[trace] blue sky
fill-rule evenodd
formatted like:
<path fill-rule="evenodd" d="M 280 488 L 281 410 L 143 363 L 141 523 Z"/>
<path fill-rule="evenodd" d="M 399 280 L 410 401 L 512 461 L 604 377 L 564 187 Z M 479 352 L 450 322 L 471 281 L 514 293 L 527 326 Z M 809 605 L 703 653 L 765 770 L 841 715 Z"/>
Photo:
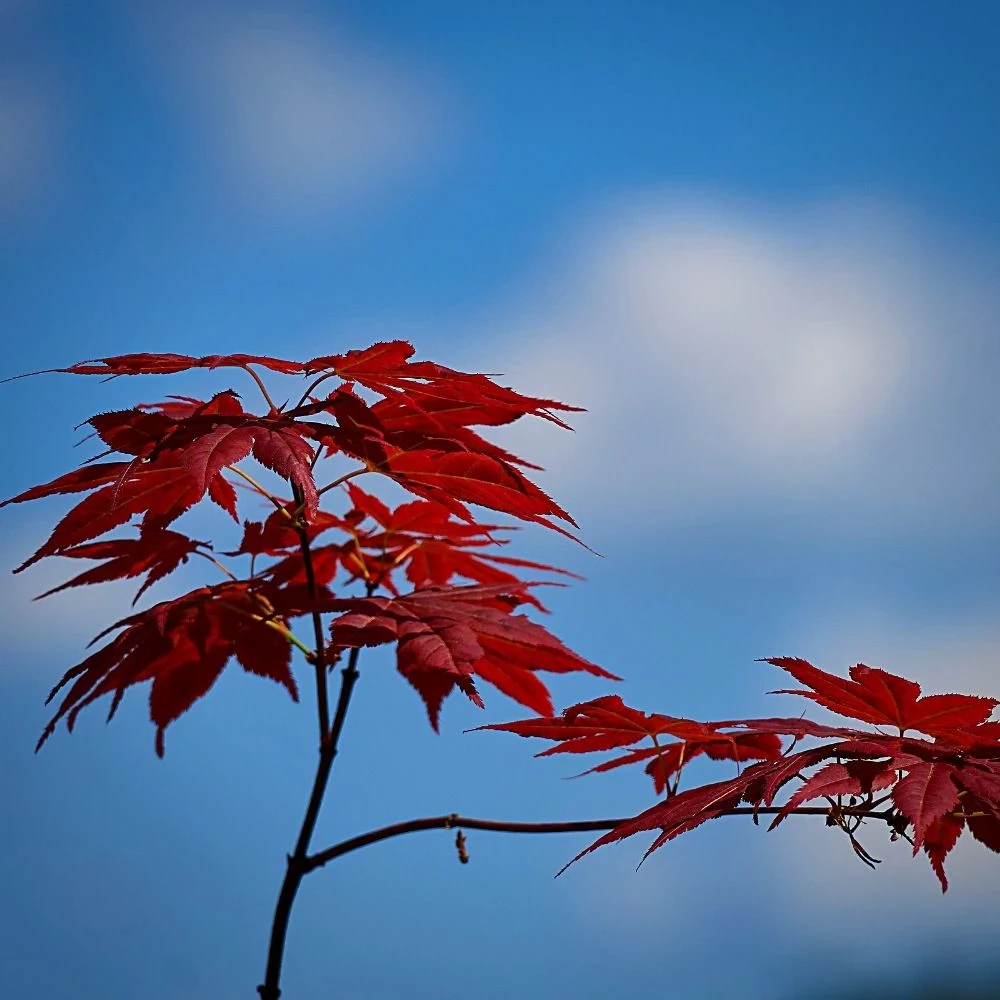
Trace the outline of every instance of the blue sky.
<path fill-rule="evenodd" d="M 778 711 L 775 673 L 754 658 L 795 653 L 838 672 L 860 659 L 916 678 L 929 689 L 1000 693 L 997 347 L 999 13 L 993 4 L 587 3 L 42 3 L 0 2 L 0 279 L 10 375 L 123 351 L 250 352 L 306 358 L 401 335 L 442 364 L 504 373 L 516 387 L 587 406 L 574 434 L 515 427 L 505 439 L 548 468 L 540 482 L 576 515 L 600 559 L 543 532 L 524 532 L 518 554 L 560 562 L 589 579 L 551 599 L 553 630 L 583 654 L 625 677 L 623 698 L 646 709 L 714 719 Z M 872 830 L 869 846 L 885 863 L 872 874 L 832 832 L 801 822 L 767 835 L 735 819 L 712 823 L 662 850 L 636 873 L 640 843 L 605 850 L 552 880 L 585 840 L 470 835 L 471 865 L 458 867 L 449 838 L 426 833 L 356 854 L 307 881 L 292 921 L 283 995 L 442 998 L 650 993 L 672 983 L 683 998 L 805 996 L 807 983 L 939 964 L 968 971 L 995 932 L 1000 865 L 984 848 L 961 843 L 950 863 L 952 888 L 943 900 L 930 870 Z M 32 756 L 49 687 L 132 597 L 127 587 L 28 600 L 76 570 L 43 566 L 4 582 L 0 717 L 8 819 L 0 833 L 1 957 L 12 996 L 206 999 L 253 996 L 283 860 L 297 828 L 313 763 L 312 713 L 265 683 L 234 670 L 168 733 L 166 759 L 155 758 L 143 695 L 135 691 L 109 728 L 97 711 Z M 452 699 L 437 737 L 387 657 L 367 656 L 318 842 L 397 820 L 445 812 L 529 820 L 633 814 L 651 801 L 644 781 L 620 774 L 564 782 L 573 765 L 532 759 L 529 743 L 463 729 L 524 714 L 496 693 L 484 713 Z M 75 465 L 74 426 L 93 413 L 176 392 L 197 394 L 234 383 L 201 375 L 107 383 L 53 375 L 3 385 L 2 494 L 6 497 Z M 0 551 L 11 568 L 35 549 L 64 505 L 5 508 Z M 559 705 L 606 693 L 585 679 L 554 679 Z M 232 525 L 196 513 L 188 526 L 223 538 Z"/>

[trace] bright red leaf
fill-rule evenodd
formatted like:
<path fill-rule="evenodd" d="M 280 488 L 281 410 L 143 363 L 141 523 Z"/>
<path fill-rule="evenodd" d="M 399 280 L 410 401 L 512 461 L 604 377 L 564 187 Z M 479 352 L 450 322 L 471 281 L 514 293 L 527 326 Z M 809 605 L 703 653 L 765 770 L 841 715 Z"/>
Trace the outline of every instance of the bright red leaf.
<path fill-rule="evenodd" d="M 914 831 L 914 854 L 919 849 L 931 825 L 956 809 L 959 804 L 958 790 L 953 780 L 954 766 L 945 763 L 921 762 L 910 768 L 905 777 L 898 781 L 892 791 L 893 799 L 900 811 L 909 819 Z"/>
<path fill-rule="evenodd" d="M 39 599 L 73 587 L 149 574 L 135 596 L 133 603 L 155 582 L 172 572 L 180 565 L 187 562 L 190 555 L 207 545 L 174 531 L 160 529 L 147 532 L 136 539 L 118 539 L 80 545 L 60 550 L 59 555 L 63 557 L 95 559 L 105 559 L 103 563 L 83 572 L 70 580 L 39 595 Z"/>
<path fill-rule="evenodd" d="M 524 598 L 499 585 L 423 589 L 397 598 L 332 599 L 324 606 L 329 610 L 346 612 L 332 621 L 333 646 L 339 649 L 397 643 L 397 668 L 423 698 L 432 725 L 436 731 L 441 703 L 456 686 L 477 704 L 481 704 L 473 679 L 478 675 L 521 704 L 541 713 L 552 711 L 550 694 L 534 674 L 538 671 L 563 672 L 581 671 L 615 680 L 615 676 L 575 654 L 541 626 L 513 610 Z"/>
<path fill-rule="evenodd" d="M 136 353 L 83 361 L 68 367 L 49 371 L 75 374 L 113 376 L 149 374 L 173 374 L 196 368 L 216 369 L 222 367 L 244 368 L 250 365 L 260 366 L 276 372 L 287 374 L 298 374 L 304 370 L 301 363 L 266 357 L 240 354 L 197 357 L 175 354 L 151 354 Z"/>
<path fill-rule="evenodd" d="M 869 865 L 875 862 L 853 836 L 863 817 L 878 816 L 896 832 L 912 828 L 915 854 L 922 846 L 945 889 L 944 859 L 966 825 L 989 848 L 1000 851 L 1000 730 L 986 718 L 995 700 L 961 695 L 923 696 L 914 682 L 858 665 L 848 681 L 817 669 L 801 659 L 781 658 L 771 661 L 813 689 L 800 693 L 848 717 L 897 726 L 900 735 L 824 725 L 802 718 L 771 718 L 705 723 L 637 712 L 612 697 L 570 707 L 561 715 L 483 727 L 556 741 L 558 745 L 539 754 L 609 750 L 634 744 L 647 736 L 653 744 L 603 762 L 593 772 L 645 761 L 659 792 L 683 762 L 699 752 L 717 759 L 758 759 L 732 779 L 677 792 L 601 837 L 573 861 L 599 847 L 644 831 L 660 830 L 646 856 L 676 836 L 742 806 L 773 814 L 772 829 L 807 803 L 822 801 L 830 824 L 846 830 L 856 853 Z M 796 742 L 806 738 L 834 740 L 793 752 Z M 906 729 L 933 730 L 934 740 L 901 735 Z M 779 792 L 798 781 L 783 804 L 775 805 Z M 785 735 L 794 741 L 782 754 L 779 739 Z M 953 722 L 959 729 L 944 728 L 943 721 Z M 667 745 L 665 736 L 683 741 Z"/>
<path fill-rule="evenodd" d="M 123 619 L 107 630 L 123 629 L 114 639 L 68 671 L 49 695 L 49 702 L 65 685 L 72 683 L 38 742 L 40 748 L 64 716 L 70 730 L 83 707 L 106 695 L 113 695 L 109 718 L 114 714 L 128 688 L 151 680 L 150 717 L 157 729 L 156 750 L 162 757 L 164 729 L 210 689 L 230 658 L 234 656 L 245 670 L 274 680 L 286 687 L 294 701 L 299 697 L 290 669 L 290 642 L 282 630 L 287 630 L 287 616 L 299 610 L 273 591 L 253 591 L 245 584 L 227 584 L 205 587 Z"/>
<path fill-rule="evenodd" d="M 456 687 L 481 706 L 477 682 L 486 681 L 540 717 L 486 727 L 549 740 L 553 744 L 538 755 L 605 753 L 590 773 L 641 763 L 664 798 L 595 842 L 585 852 L 645 830 L 656 833 L 647 854 L 710 819 L 737 811 L 772 815 L 772 829 L 794 812 L 822 812 L 846 833 L 859 857 L 873 863 L 854 835 L 863 821 L 882 821 L 925 853 L 945 889 L 944 860 L 965 828 L 989 849 L 1000 850 L 1000 722 L 989 720 L 997 700 L 956 694 L 924 695 L 914 681 L 858 663 L 844 679 L 788 656 L 769 660 L 804 686 L 795 693 L 869 729 L 780 717 L 709 722 L 638 711 L 615 696 L 596 698 L 555 715 L 541 672 L 581 672 L 612 678 L 516 609 L 539 601 L 518 571 L 563 573 L 555 567 L 501 554 L 507 528 L 475 521 L 470 504 L 572 535 L 557 522 L 575 524 L 569 515 L 523 473 L 534 466 L 483 437 L 478 430 L 533 416 L 567 427 L 559 415 L 577 409 L 553 400 L 520 394 L 483 374 L 461 372 L 414 358 L 411 344 L 393 341 L 300 362 L 258 355 L 125 354 L 84 362 L 59 371 L 107 376 L 178 373 L 192 369 L 245 369 L 262 388 L 255 368 L 306 378 L 297 403 L 276 405 L 265 390 L 265 413 L 248 412 L 232 388 L 204 400 L 183 395 L 95 416 L 88 423 L 105 447 L 128 461 L 94 462 L 5 502 L 86 492 L 22 568 L 49 554 L 100 561 L 53 591 L 122 578 L 144 577 L 139 594 L 205 546 L 169 526 L 205 496 L 238 521 L 236 481 L 223 474 L 250 456 L 286 481 L 290 501 L 260 490 L 270 512 L 246 523 L 237 556 L 249 556 L 248 579 L 234 577 L 118 621 L 118 634 L 69 671 L 52 694 L 67 688 L 40 744 L 63 718 L 71 728 L 82 707 L 110 694 L 112 715 L 129 687 L 150 681 L 150 712 L 161 754 L 165 728 L 209 690 L 232 656 L 248 671 L 275 679 L 297 697 L 291 670 L 290 620 L 309 613 L 313 628 L 330 627 L 330 646 L 312 654 L 321 687 L 326 670 L 345 650 L 395 643 L 397 669 L 419 692 L 435 729 L 443 701 Z M 702 787 L 678 788 L 688 762 L 698 756 L 737 765 L 736 775 Z M 377 472 L 418 498 L 394 506 L 352 482 L 333 495 L 332 485 Z M 341 515 L 320 510 L 320 497 L 346 495 L 351 507 Z M 342 587 L 363 581 L 367 597 L 332 596 L 333 582 Z M 315 468 L 328 458 L 346 466 L 318 481 Z M 100 538 L 136 520 L 138 536 Z"/>
<path fill-rule="evenodd" d="M 932 735 L 957 728 L 976 725 L 987 720 L 1000 701 L 990 698 L 953 694 L 921 696 L 918 684 L 880 669 L 858 664 L 850 668 L 850 680 L 839 678 L 815 667 L 803 659 L 780 657 L 765 660 L 785 670 L 812 690 L 784 690 L 776 693 L 790 693 L 806 697 L 839 714 L 877 725 L 891 725 L 902 731 L 913 729 Z"/>
<path fill-rule="evenodd" d="M 556 745 L 541 752 L 535 756 L 547 756 L 558 753 L 586 753 L 618 749 L 648 740 L 651 744 L 601 763 L 582 773 L 597 773 L 640 762 L 646 762 L 646 773 L 652 777 L 657 794 L 663 793 L 670 781 L 688 761 L 702 754 L 717 760 L 727 759 L 738 761 L 773 758 L 781 753 L 780 737 L 770 733 L 727 733 L 714 726 L 676 717 L 645 713 L 629 707 L 617 695 L 604 697 L 569 708 L 559 717 L 548 717 L 484 726 L 479 729 L 511 732 L 526 737 L 538 737 L 556 741 Z"/>

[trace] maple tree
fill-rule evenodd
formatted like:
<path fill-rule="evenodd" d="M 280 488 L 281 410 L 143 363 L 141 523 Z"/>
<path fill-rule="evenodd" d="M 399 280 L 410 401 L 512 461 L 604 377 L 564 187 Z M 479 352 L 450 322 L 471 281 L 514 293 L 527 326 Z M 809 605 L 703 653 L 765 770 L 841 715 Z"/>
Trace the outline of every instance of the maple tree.
<path fill-rule="evenodd" d="M 105 643 L 66 672 L 48 697 L 59 704 L 38 742 L 40 748 L 63 719 L 71 731 L 81 709 L 108 696 L 111 718 L 130 687 L 148 683 L 156 752 L 163 756 L 165 729 L 209 691 L 230 660 L 300 696 L 292 664 L 296 649 L 313 675 L 319 740 L 315 780 L 278 897 L 260 997 L 276 1000 L 290 912 L 304 875 L 359 847 L 418 830 L 455 828 L 460 859 L 466 861 L 463 828 L 532 833 L 606 831 L 569 864 L 599 847 L 644 832 L 655 834 L 646 856 L 681 834 L 722 815 L 769 816 L 771 830 L 790 815 L 817 815 L 843 832 L 860 860 L 877 864 L 857 835 L 863 824 L 876 820 L 927 857 L 945 891 L 944 859 L 965 830 L 993 851 L 1000 851 L 1000 722 L 990 719 L 998 700 L 961 694 L 926 694 L 911 680 L 858 663 L 844 679 L 790 656 L 767 660 L 803 687 L 778 691 L 808 699 L 852 725 L 782 717 L 705 722 L 638 710 L 607 694 L 556 713 L 542 673 L 581 672 L 610 681 L 618 677 L 571 650 L 524 611 L 544 611 L 537 588 L 572 574 L 553 566 L 502 554 L 510 527 L 476 520 L 471 504 L 573 537 L 574 520 L 525 473 L 538 468 L 482 437 L 477 430 L 532 416 L 563 426 L 571 405 L 517 393 L 488 377 L 414 359 L 409 343 L 395 341 L 302 362 L 246 355 L 131 354 L 86 361 L 54 372 L 107 376 L 178 374 L 195 368 L 241 370 L 262 394 L 262 413 L 249 412 L 231 387 L 205 400 L 180 395 L 93 417 L 87 422 L 105 450 L 77 469 L 3 503 L 85 493 L 16 573 L 52 555 L 97 563 L 43 595 L 105 581 L 142 578 L 135 599 L 196 555 L 211 564 L 222 579 L 123 617 L 96 636 Z M 482 707 L 480 684 L 487 684 L 536 714 L 524 720 L 478 727 L 551 742 L 539 755 L 609 753 L 585 774 L 641 764 L 653 782 L 654 804 L 634 817 L 553 823 L 520 823 L 447 815 L 404 821 L 316 851 L 311 842 L 354 689 L 362 649 L 395 644 L 397 671 L 417 692 L 436 731 L 443 703 L 456 689 Z M 174 523 L 206 497 L 240 525 L 238 488 L 270 504 L 267 518 L 243 521 L 239 546 L 225 553 L 178 530 Z M 736 766 L 724 780 L 681 788 L 688 763 L 699 756 Z M 257 369 L 307 380 L 295 404 L 277 405 Z M 393 506 L 355 481 L 363 475 L 387 478 L 415 498 Z M 331 704 L 330 677 L 339 666 L 341 688 Z M 303 619 L 309 639 L 294 630 Z"/>

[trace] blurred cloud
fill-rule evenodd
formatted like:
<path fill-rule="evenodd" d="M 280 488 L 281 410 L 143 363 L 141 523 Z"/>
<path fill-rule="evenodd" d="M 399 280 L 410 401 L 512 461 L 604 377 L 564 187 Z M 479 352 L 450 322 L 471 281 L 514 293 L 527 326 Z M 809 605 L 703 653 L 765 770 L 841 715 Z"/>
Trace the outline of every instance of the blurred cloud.
<path fill-rule="evenodd" d="M 13 72 L 0 75 L 0 213 L 16 213 L 32 206 L 43 192 L 54 163 L 58 112 L 50 86 L 36 74 Z"/>
<path fill-rule="evenodd" d="M 681 527 L 768 506 L 783 516 L 847 520 L 876 533 L 947 518 L 951 528 L 981 526 L 997 501 L 1000 455 L 992 445 L 1000 408 L 990 402 L 1000 358 L 990 339 L 1000 308 L 987 283 L 950 248 L 936 245 L 899 214 L 875 204 L 840 202 L 781 213 L 707 197 L 667 194 L 616 206 L 574 233 L 555 270 L 531 304 L 494 322 L 495 338 L 469 341 L 473 363 L 504 372 L 516 387 L 583 405 L 591 412 L 573 421 L 583 433 L 574 441 L 537 425 L 512 428 L 506 442 L 551 470 L 544 483 L 576 513 L 614 515 L 619 525 Z"/>
<path fill-rule="evenodd" d="M 0 678 L 25 670 L 36 671 L 38 664 L 38 649 L 72 649 L 82 660 L 84 647 L 99 632 L 132 611 L 130 603 L 138 587 L 131 581 L 73 588 L 36 602 L 34 597 L 64 582 L 94 564 L 78 560 L 60 559 L 44 560 L 20 575 L 14 576 L 9 569 L 22 562 L 45 536 L 40 529 L 31 533 L 32 541 L 26 545 L 16 545 L 8 540 L 0 549 L 0 624 L 8 650 L 24 652 L 25 656 L 8 656 L 0 669 Z M 58 679 L 56 675 L 45 679 L 53 683 Z M 76 660 L 67 660 L 65 666 L 70 666 Z"/>
<path fill-rule="evenodd" d="M 222 189 L 258 214 L 299 215 L 336 206 L 409 174 L 437 151 L 447 127 L 450 109 L 433 79 L 367 49 L 317 13 L 299 5 L 191 4 L 155 5 L 148 26 L 160 65 L 188 123 L 200 132 L 201 148 Z"/>
<path fill-rule="evenodd" d="M 960 693 L 983 694 L 1000 698 L 1000 616 L 995 605 L 985 604 L 959 615 L 944 612 L 913 615 L 879 606 L 870 600 L 865 606 L 836 608 L 829 607 L 805 617 L 788 629 L 792 638 L 786 645 L 793 655 L 804 655 L 818 666 L 840 675 L 861 658 L 867 663 L 919 682 L 926 693 Z"/>

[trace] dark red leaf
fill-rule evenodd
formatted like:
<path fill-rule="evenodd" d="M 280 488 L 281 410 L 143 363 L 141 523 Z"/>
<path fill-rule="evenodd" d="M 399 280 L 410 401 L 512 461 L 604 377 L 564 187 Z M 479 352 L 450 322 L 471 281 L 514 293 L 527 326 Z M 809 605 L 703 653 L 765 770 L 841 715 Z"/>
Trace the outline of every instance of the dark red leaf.
<path fill-rule="evenodd" d="M 947 891 L 948 883 L 944 868 L 944 860 L 959 838 L 964 828 L 964 820 L 948 814 L 930 823 L 925 832 L 923 842 L 923 848 L 942 886 L 942 892 Z"/>
<path fill-rule="evenodd" d="M 125 523 L 138 514 L 144 514 L 143 530 L 165 528 L 194 504 L 200 497 L 199 490 L 187 470 L 171 461 L 170 456 L 163 456 L 154 463 L 135 463 L 125 467 L 115 482 L 102 488 L 79 503 L 59 522 L 49 538 L 17 571 L 24 569 L 41 559 L 97 537 Z"/>
<path fill-rule="evenodd" d="M 473 676 L 477 674 L 523 704 L 543 713 L 552 709 L 547 690 L 532 675 L 539 670 L 559 672 L 580 671 L 614 679 L 618 678 L 574 653 L 542 627 L 512 610 L 525 599 L 503 587 L 469 587 L 425 588 L 397 598 L 334 599 L 326 603 L 327 610 L 347 612 L 334 619 L 331 625 L 334 647 L 376 646 L 396 640 L 398 670 L 423 696 L 433 728 L 437 729 L 440 704 L 456 685 L 474 700 Z"/>
<path fill-rule="evenodd" d="M 892 793 L 893 800 L 898 809 L 911 822 L 914 832 L 914 855 L 918 851 L 931 825 L 956 808 L 959 801 L 958 792 L 953 779 L 955 769 L 952 765 L 927 762 L 915 765 L 895 786 Z"/>
<path fill-rule="evenodd" d="M 770 829 L 777 827 L 791 811 L 804 803 L 820 797 L 831 797 L 847 795 L 858 795 L 871 791 L 878 791 L 892 786 L 897 780 L 896 772 L 886 763 L 865 762 L 868 766 L 867 773 L 859 774 L 858 769 L 839 763 L 827 764 L 803 783 L 790 797 L 770 825 Z"/>
<path fill-rule="evenodd" d="M 254 428 L 246 426 L 233 426 L 224 424 L 214 428 L 187 445 L 181 454 L 180 461 L 198 486 L 201 496 L 207 491 L 211 483 L 224 467 L 237 463 L 249 455 L 254 443 Z"/>
<path fill-rule="evenodd" d="M 901 731 L 914 729 L 933 735 L 963 726 L 972 726 L 985 721 L 1000 702 L 994 699 L 954 694 L 921 697 L 919 684 L 880 669 L 858 663 L 850 669 L 850 681 L 825 672 L 798 658 L 780 657 L 765 660 L 785 670 L 812 690 L 785 690 L 777 692 L 802 695 L 839 714 L 877 725 L 893 725 Z"/>
<path fill-rule="evenodd" d="M 38 596 L 39 599 L 72 587 L 138 576 L 147 573 L 147 578 L 137 593 L 134 601 L 157 581 L 172 572 L 181 564 L 187 562 L 188 556 L 207 544 L 173 531 L 161 529 L 146 532 L 136 539 L 119 539 L 80 545 L 59 551 L 61 557 L 105 559 L 105 562 Z"/>
<path fill-rule="evenodd" d="M 413 346 L 405 341 L 378 342 L 367 349 L 349 351 L 344 354 L 319 357 L 307 361 L 304 366 L 306 373 L 316 373 L 324 371 L 331 371 L 347 381 L 360 381 L 367 375 L 380 375 L 397 372 L 415 352 Z"/>
<path fill-rule="evenodd" d="M 13 503 L 19 503 L 42 498 L 49 496 L 87 491 L 106 484 L 119 482 L 124 474 L 132 467 L 133 463 L 114 462 L 88 465 L 58 477 L 48 483 L 31 488 L 1 503 L 0 507 Z"/>
<path fill-rule="evenodd" d="M 157 731 L 157 753 L 163 755 L 163 730 L 211 687 L 228 660 L 234 654 L 245 670 L 272 678 L 286 687 L 294 700 L 299 696 L 290 671 L 290 642 L 272 626 L 287 627 L 286 608 L 276 608 L 266 596 L 252 592 L 246 583 L 230 583 L 204 588 L 130 616 L 111 627 L 124 629 L 113 640 L 67 672 L 49 696 L 49 701 L 66 685 L 73 682 L 38 742 L 40 748 L 64 716 L 70 730 L 80 710 L 104 695 L 112 694 L 112 715 L 129 687 L 151 680 L 150 714 Z"/>
<path fill-rule="evenodd" d="M 646 772 L 652 777 L 657 794 L 662 793 L 672 777 L 688 761 L 703 753 L 716 760 L 725 759 L 739 761 L 774 758 L 781 753 L 781 738 L 771 733 L 725 733 L 705 724 L 665 715 L 650 715 L 626 706 L 619 696 L 607 696 L 567 708 L 560 717 L 548 717 L 484 726 L 478 729 L 512 732 L 525 737 L 539 737 L 557 741 L 557 745 L 543 751 L 536 756 L 547 756 L 558 753 L 586 753 L 616 749 L 649 739 L 652 745 L 603 762 L 582 773 L 599 773 L 640 762 L 647 762 Z M 681 742 L 664 742 L 664 736 L 679 738 Z"/>
<path fill-rule="evenodd" d="M 962 804 L 969 830 L 973 837 L 992 851 L 1000 853 L 1000 816 L 996 807 L 992 807 L 971 795 L 963 796 Z"/>
<path fill-rule="evenodd" d="M 175 354 L 147 354 L 137 353 L 90 360 L 53 371 L 76 374 L 113 376 L 147 374 L 172 374 L 196 368 L 243 367 L 257 365 L 279 373 L 296 374 L 304 372 L 302 363 L 266 357 L 240 354 L 197 357 Z"/>
<path fill-rule="evenodd" d="M 545 525 L 567 535 L 566 531 L 546 519 L 549 515 L 558 517 L 576 526 L 576 522 L 549 497 L 512 467 L 487 456 L 454 452 L 426 451 L 411 451 L 392 456 L 378 468 L 411 492 L 442 504 L 462 518 L 471 520 L 462 504 L 473 503 L 529 521 Z"/>
<path fill-rule="evenodd" d="M 740 775 L 727 781 L 718 782 L 683 791 L 655 805 L 612 829 L 574 857 L 559 873 L 599 847 L 625 839 L 637 833 L 659 829 L 660 834 L 646 852 L 644 859 L 668 841 L 700 825 L 708 820 L 722 815 L 739 804 L 751 780 L 749 768 Z"/>
<path fill-rule="evenodd" d="M 112 450 L 135 456 L 144 457 L 151 453 L 163 438 L 176 425 L 174 420 L 159 412 L 147 412 L 140 409 L 133 409 L 96 415 L 87 422 L 95 428 L 99 437 Z"/>

